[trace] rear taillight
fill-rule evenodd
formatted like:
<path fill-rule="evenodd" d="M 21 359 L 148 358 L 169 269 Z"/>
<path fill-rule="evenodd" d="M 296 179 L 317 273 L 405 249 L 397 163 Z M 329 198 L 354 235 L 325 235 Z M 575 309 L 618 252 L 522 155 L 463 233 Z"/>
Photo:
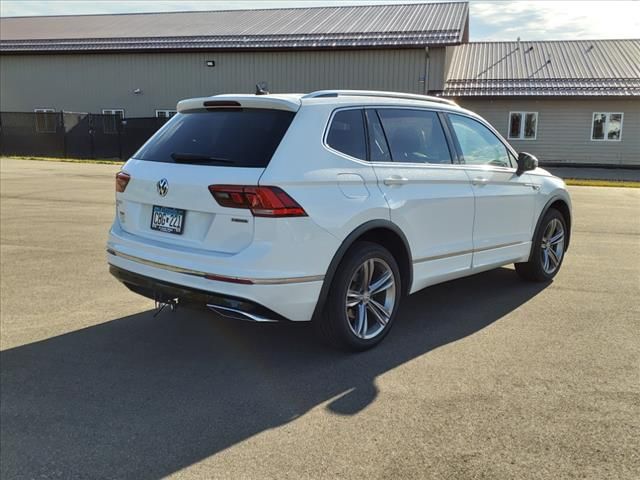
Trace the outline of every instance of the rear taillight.
<path fill-rule="evenodd" d="M 126 173 L 121 171 L 116 174 L 116 192 L 120 193 L 124 192 L 130 180 L 130 175 Z"/>
<path fill-rule="evenodd" d="M 303 208 L 293 199 L 288 194 L 278 187 L 254 186 L 216 185 L 210 185 L 209 190 L 218 203 L 223 207 L 249 209 L 255 217 L 291 217 L 308 216 Z"/>

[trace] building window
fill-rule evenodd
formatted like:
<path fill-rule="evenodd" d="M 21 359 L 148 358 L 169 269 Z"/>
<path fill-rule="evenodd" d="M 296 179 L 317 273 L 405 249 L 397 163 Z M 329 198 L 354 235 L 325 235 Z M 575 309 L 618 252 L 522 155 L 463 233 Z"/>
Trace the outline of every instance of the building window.
<path fill-rule="evenodd" d="M 40 108 L 34 109 L 35 117 L 35 122 L 36 132 L 41 133 L 56 133 L 56 118 L 57 116 L 54 109 L 46 108 Z"/>
<path fill-rule="evenodd" d="M 157 118 L 170 118 L 176 114 L 176 110 L 156 110 L 155 113 Z"/>
<path fill-rule="evenodd" d="M 593 115 L 593 119 L 591 140 L 598 141 L 620 141 L 621 137 L 623 121 L 623 113 L 605 113 L 595 112 Z"/>
<path fill-rule="evenodd" d="M 538 112 L 510 112 L 509 119 L 509 124 L 508 139 L 527 140 L 535 140 L 537 135 Z"/>
<path fill-rule="evenodd" d="M 103 130 L 105 134 L 114 134 L 118 133 L 121 122 L 124 118 L 124 109 L 102 109 Z"/>

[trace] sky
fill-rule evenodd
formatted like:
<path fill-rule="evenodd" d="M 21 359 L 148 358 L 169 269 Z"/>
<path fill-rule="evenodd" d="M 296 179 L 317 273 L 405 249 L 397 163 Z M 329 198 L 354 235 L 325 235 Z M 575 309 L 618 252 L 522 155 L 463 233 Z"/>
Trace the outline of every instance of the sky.
<path fill-rule="evenodd" d="M 640 0 L 602 0 L 598 1 L 560 0 L 470 0 L 470 36 L 472 41 L 491 40 L 515 40 L 518 36 L 525 40 L 629 38 L 640 38 Z M 117 0 L 0 0 L 0 16 L 58 15 L 174 11 L 213 10 L 227 9 L 351 5 L 407 3 L 417 3 L 410 0 Z"/>

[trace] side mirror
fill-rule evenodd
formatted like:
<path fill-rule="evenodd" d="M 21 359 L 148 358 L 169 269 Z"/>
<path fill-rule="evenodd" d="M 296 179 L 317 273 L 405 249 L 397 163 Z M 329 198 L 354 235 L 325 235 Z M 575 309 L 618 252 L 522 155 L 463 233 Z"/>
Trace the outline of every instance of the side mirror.
<path fill-rule="evenodd" d="M 536 169 L 538 166 L 538 159 L 534 155 L 524 152 L 520 152 L 518 156 L 517 163 L 518 167 L 516 173 L 519 176 L 523 174 L 524 172 Z"/>

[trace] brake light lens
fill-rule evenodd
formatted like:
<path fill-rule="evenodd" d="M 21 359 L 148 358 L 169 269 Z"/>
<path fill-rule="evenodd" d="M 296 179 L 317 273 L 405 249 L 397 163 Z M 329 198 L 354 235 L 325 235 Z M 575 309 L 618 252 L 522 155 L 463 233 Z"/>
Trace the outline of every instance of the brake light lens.
<path fill-rule="evenodd" d="M 279 187 L 255 186 L 217 185 L 210 185 L 209 190 L 216 201 L 223 207 L 247 209 L 251 210 L 252 214 L 257 217 L 296 217 L 307 216 L 306 212 L 298 203 Z"/>
<path fill-rule="evenodd" d="M 130 180 L 130 175 L 124 172 L 121 171 L 116 174 L 116 192 L 120 193 L 124 192 Z"/>

